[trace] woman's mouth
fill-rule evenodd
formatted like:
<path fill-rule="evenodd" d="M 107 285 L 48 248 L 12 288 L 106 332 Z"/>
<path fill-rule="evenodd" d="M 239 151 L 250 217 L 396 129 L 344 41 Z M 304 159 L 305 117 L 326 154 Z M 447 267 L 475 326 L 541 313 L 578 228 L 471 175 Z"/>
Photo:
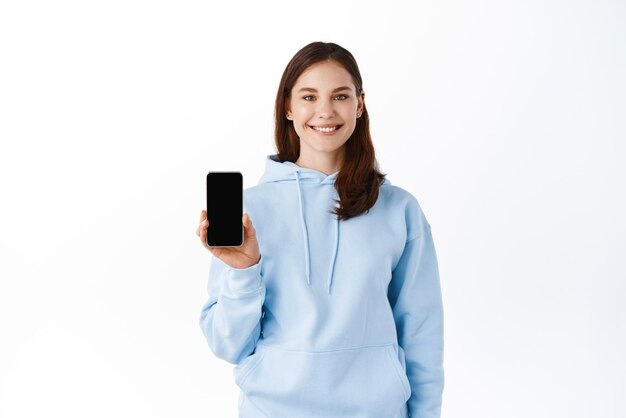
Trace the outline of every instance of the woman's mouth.
<path fill-rule="evenodd" d="M 331 125 L 329 126 L 311 126 L 309 127 L 321 134 L 330 135 L 334 134 L 337 130 L 341 128 L 342 125 Z"/>

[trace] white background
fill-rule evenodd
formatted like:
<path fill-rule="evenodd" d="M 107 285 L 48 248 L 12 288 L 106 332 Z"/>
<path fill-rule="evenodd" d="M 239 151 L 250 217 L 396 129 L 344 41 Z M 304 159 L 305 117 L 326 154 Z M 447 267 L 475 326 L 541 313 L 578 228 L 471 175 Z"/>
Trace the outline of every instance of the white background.
<path fill-rule="evenodd" d="M 360 66 L 378 161 L 391 182 L 416 195 L 431 225 L 438 253 L 445 309 L 446 367 L 443 418 L 626 417 L 626 324 L 626 268 L 622 257 L 626 254 L 626 144 L 626 5 L 620 1 L 432 1 L 370 4 L 359 1 L 273 2 L 128 1 L 4 1 L 0 7 L 0 417 L 236 417 L 237 395 L 231 365 L 213 356 L 197 323 L 205 299 L 210 256 L 194 233 L 205 202 L 205 174 L 210 170 L 241 170 L 247 188 L 256 184 L 273 146 L 273 105 L 280 76 L 289 59 L 304 45 L 319 40 L 339 43 L 354 54 Z"/>

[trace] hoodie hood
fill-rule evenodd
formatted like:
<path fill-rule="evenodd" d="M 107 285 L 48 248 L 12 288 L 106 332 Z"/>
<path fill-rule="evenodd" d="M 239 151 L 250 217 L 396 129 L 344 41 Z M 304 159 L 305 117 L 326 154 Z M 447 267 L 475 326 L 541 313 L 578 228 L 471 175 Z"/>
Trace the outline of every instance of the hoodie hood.
<path fill-rule="evenodd" d="M 335 180 L 340 171 L 328 175 L 315 169 L 301 167 L 294 163 L 289 161 L 280 162 L 277 153 L 266 157 L 265 169 L 264 173 L 260 179 L 258 184 L 269 183 L 295 182 L 299 203 L 299 217 L 302 230 L 305 265 L 305 276 L 308 284 L 311 285 L 310 276 L 310 253 L 308 232 L 305 217 L 305 207 L 306 203 L 304 200 L 301 185 L 302 183 L 313 184 L 319 187 L 332 187 L 332 192 L 335 197 L 329 208 L 339 206 L 338 202 L 340 198 L 334 186 Z M 334 266 L 339 244 L 339 238 L 340 220 L 335 216 L 335 220 L 334 235 L 331 260 L 328 267 L 327 284 L 327 289 L 329 294 L 333 282 Z M 383 184 L 391 184 L 386 178 Z"/>
<path fill-rule="evenodd" d="M 313 169 L 303 168 L 292 162 L 288 161 L 281 162 L 278 158 L 277 154 L 267 155 L 264 174 L 259 181 L 259 184 L 275 182 L 295 182 L 297 186 L 297 190 L 299 202 L 299 215 L 303 236 L 303 243 L 305 263 L 305 276 L 308 284 L 310 285 L 310 257 L 309 240 L 304 211 L 304 205 L 301 187 L 302 182 L 318 184 L 321 187 L 332 187 L 337 200 L 339 200 L 334 184 L 338 171 L 329 175 Z M 333 254 L 328 268 L 327 287 L 329 294 L 332 283 L 334 263 L 337 253 L 339 233 L 339 219 L 335 218 Z"/>

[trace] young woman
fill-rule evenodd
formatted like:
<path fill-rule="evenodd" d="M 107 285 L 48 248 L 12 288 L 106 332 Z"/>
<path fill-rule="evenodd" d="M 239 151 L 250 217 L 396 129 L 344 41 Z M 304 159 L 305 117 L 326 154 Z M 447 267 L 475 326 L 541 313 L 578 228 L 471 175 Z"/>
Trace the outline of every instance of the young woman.
<path fill-rule="evenodd" d="M 377 168 L 359 69 L 351 53 L 335 43 L 314 42 L 299 50 L 286 67 L 278 89 L 275 111 L 275 140 L 278 153 L 266 157 L 265 171 L 258 185 L 244 190 L 244 243 L 240 248 L 208 247 L 205 241 L 208 224 L 204 210 L 196 233 L 212 256 L 208 284 L 209 299 L 201 310 L 200 325 L 214 355 L 233 364 L 236 384 L 240 387 L 239 410 L 240 418 L 366 418 L 439 418 L 444 384 L 443 359 L 443 313 L 437 260 L 430 227 L 416 199 L 407 191 L 391 184 Z"/>

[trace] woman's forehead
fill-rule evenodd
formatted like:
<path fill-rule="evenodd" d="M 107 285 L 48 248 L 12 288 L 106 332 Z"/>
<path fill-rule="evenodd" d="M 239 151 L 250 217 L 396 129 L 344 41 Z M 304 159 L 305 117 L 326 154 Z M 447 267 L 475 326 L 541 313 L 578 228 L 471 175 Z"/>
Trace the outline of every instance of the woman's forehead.
<path fill-rule="evenodd" d="M 309 67 L 299 76 L 294 85 L 295 90 L 303 89 L 320 90 L 320 89 L 333 91 L 346 88 L 346 87 L 353 91 L 355 87 L 350 73 L 340 64 L 333 61 L 325 61 L 314 64 Z"/>

